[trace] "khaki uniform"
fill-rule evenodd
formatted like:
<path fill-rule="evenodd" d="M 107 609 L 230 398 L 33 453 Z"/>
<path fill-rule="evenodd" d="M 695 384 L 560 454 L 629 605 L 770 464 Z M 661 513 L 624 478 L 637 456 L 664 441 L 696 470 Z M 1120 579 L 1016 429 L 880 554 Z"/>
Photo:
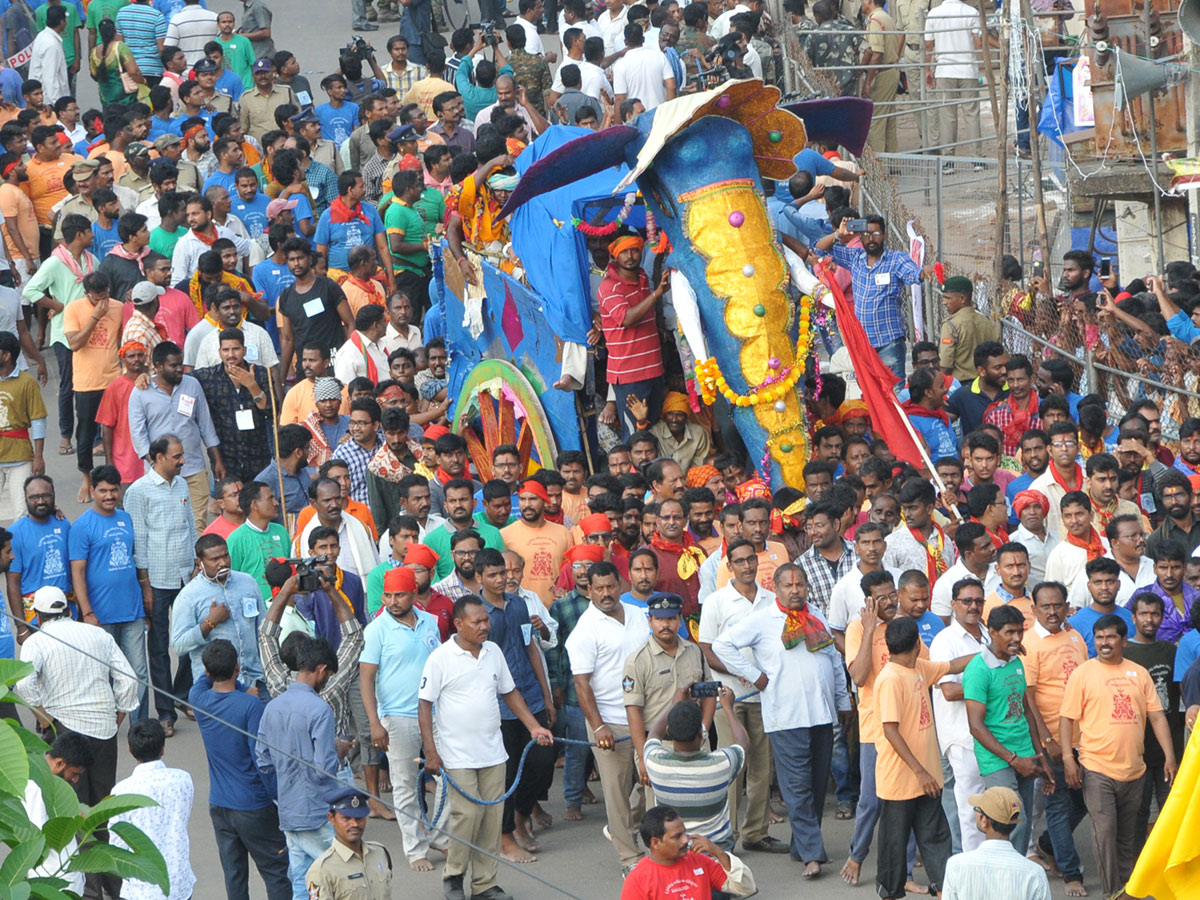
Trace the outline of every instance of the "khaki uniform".
<path fill-rule="evenodd" d="M 237 112 L 231 97 L 218 91 L 214 91 L 213 96 L 204 100 L 205 105 L 213 108 L 216 112 L 237 115 Z"/>
<path fill-rule="evenodd" d="M 339 150 L 333 142 L 325 139 L 319 139 L 310 147 L 310 159 L 324 164 L 333 170 L 336 174 L 340 174 L 344 167 Z"/>
<path fill-rule="evenodd" d="M 148 178 L 142 178 L 132 168 L 116 179 L 116 184 L 123 187 L 129 188 L 137 193 L 139 202 L 144 200 L 153 195 L 153 185 Z"/>
<path fill-rule="evenodd" d="M 1000 340 L 1000 328 L 997 322 L 979 312 L 972 306 L 968 305 L 958 310 L 942 324 L 939 348 L 939 365 L 944 369 L 951 369 L 953 376 L 964 383 L 976 377 L 977 373 L 973 358 L 975 348 L 982 342 Z"/>
<path fill-rule="evenodd" d="M 281 105 L 290 104 L 299 106 L 298 100 L 290 87 L 276 84 L 268 95 L 264 96 L 257 86 L 243 94 L 240 103 L 240 121 L 244 133 L 260 141 L 267 132 L 277 128 L 274 115 L 276 108 Z"/>
<path fill-rule="evenodd" d="M 306 880 L 310 900 L 391 900 L 392 862 L 387 850 L 381 844 L 364 841 L 362 858 L 348 847 L 335 838 L 331 846 L 308 869 Z"/>
<path fill-rule="evenodd" d="M 908 100 L 913 104 L 915 124 L 923 146 L 935 146 L 940 143 L 937 112 L 923 111 L 922 94 L 925 70 L 920 66 L 923 55 L 925 20 L 930 7 L 930 0 L 896 0 L 891 7 L 897 30 L 902 33 L 901 59 L 908 84 Z"/>
<path fill-rule="evenodd" d="M 890 15 L 881 9 L 876 9 L 868 19 L 866 40 L 868 49 L 874 53 L 882 54 L 882 58 L 873 64 L 893 66 L 899 62 L 903 40 L 901 35 L 896 34 L 896 24 Z M 868 145 L 876 152 L 894 153 L 898 151 L 897 118 L 893 116 L 886 118 L 875 118 L 869 130 Z M 878 105 L 887 104 L 896 99 L 899 82 L 899 69 L 870 69 L 874 74 L 868 98 Z M 881 105 L 881 114 L 892 111 L 892 106 Z"/>
<path fill-rule="evenodd" d="M 176 163 L 178 172 L 177 185 L 177 190 L 181 192 L 186 191 L 199 192 L 201 185 L 201 181 L 198 168 L 194 163 L 182 156 Z"/>
<path fill-rule="evenodd" d="M 54 229 L 53 238 L 56 242 L 62 239 L 62 224 L 66 216 L 73 214 L 79 214 L 85 216 L 92 224 L 98 220 L 97 214 L 91 203 L 80 195 L 75 195 L 65 202 L 61 208 Z"/>
<path fill-rule="evenodd" d="M 626 660 L 622 682 L 625 706 L 642 706 L 644 720 L 647 730 L 670 709 L 675 692 L 691 683 L 709 680 L 708 668 L 699 646 L 680 638 L 673 657 L 653 637 Z"/>

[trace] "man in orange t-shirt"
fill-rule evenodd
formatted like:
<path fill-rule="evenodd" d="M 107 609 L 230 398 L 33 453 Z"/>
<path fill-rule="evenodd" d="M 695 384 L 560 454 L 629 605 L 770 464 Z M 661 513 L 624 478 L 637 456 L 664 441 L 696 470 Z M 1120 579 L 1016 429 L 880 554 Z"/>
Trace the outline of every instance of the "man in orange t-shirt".
<path fill-rule="evenodd" d="M 1173 781 L 1177 767 L 1169 726 L 1153 681 L 1145 668 L 1124 658 L 1128 629 L 1124 619 L 1108 613 L 1094 622 L 1093 633 L 1097 656 L 1074 669 L 1067 682 L 1060 711 L 1059 740 L 1063 748 L 1065 780 L 1070 787 L 1082 788 L 1085 805 L 1092 820 L 1097 862 L 1105 897 L 1120 891 L 1132 872 L 1135 859 L 1135 832 L 1146 770 L 1143 754 L 1147 719 L 1164 753 L 1164 779 Z M 1078 724 L 1078 764 L 1067 749 Z"/>
<path fill-rule="evenodd" d="M 1072 832 L 1086 815 L 1082 792 L 1067 785 L 1063 768 L 1063 749 L 1059 742 L 1059 718 L 1065 687 L 1070 675 L 1088 659 L 1087 645 L 1077 630 L 1063 627 L 1068 613 L 1067 595 L 1062 585 L 1050 582 L 1035 589 L 1033 600 L 1036 619 L 1034 626 L 1024 633 L 1024 665 L 1029 699 L 1037 708 L 1046 732 L 1038 736 L 1048 752 L 1055 784 L 1053 793 L 1046 798 L 1047 827 L 1055 860 L 1068 890 L 1082 889 L 1082 869 Z"/>
<path fill-rule="evenodd" d="M 19 284 L 23 284 L 37 268 L 40 258 L 39 244 L 40 238 L 38 225 L 33 206 L 26 192 L 21 186 L 22 182 L 28 182 L 26 167 L 19 155 L 14 153 L 5 153 L 0 159 L 0 213 L 3 217 L 4 237 L 8 253 L 19 276 Z"/>
<path fill-rule="evenodd" d="M 961 673 L 971 657 L 960 657 L 949 662 L 932 662 L 918 657 L 923 646 L 916 621 L 907 617 L 896 617 L 886 626 L 885 639 L 890 658 L 875 680 L 874 698 L 884 738 L 878 745 L 875 781 L 880 804 L 877 892 L 882 899 L 905 897 L 908 835 L 914 834 L 933 893 L 939 892 L 947 861 L 952 849 L 949 826 L 941 805 L 942 767 L 929 690 L 945 675 Z"/>
<path fill-rule="evenodd" d="M 538 481 L 530 479 L 523 483 L 518 494 L 520 519 L 500 530 L 505 547 L 519 554 L 526 562 L 522 587 L 537 594 L 547 608 L 554 602 L 553 586 L 572 542 L 568 530 L 563 526 L 546 520 L 544 513 L 550 498 L 546 488 Z"/>
<path fill-rule="evenodd" d="M 62 181 L 64 176 L 80 158 L 66 150 L 68 144 L 60 143 L 59 136 L 63 133 L 55 128 L 40 126 L 34 128 L 31 137 L 35 152 L 26 164 L 29 194 L 39 226 L 48 232 L 52 224 L 51 210 L 55 204 L 69 195 Z"/>
<path fill-rule="evenodd" d="M 1011 605 L 1023 614 L 1026 634 L 1030 633 L 1034 625 L 1035 617 L 1032 601 L 1028 595 L 1028 578 L 1030 570 L 1029 554 L 1024 544 L 1014 542 L 1002 544 L 996 555 L 996 573 L 1000 578 L 1000 585 L 986 596 L 982 618 L 985 623 L 992 609 L 1005 605 Z"/>

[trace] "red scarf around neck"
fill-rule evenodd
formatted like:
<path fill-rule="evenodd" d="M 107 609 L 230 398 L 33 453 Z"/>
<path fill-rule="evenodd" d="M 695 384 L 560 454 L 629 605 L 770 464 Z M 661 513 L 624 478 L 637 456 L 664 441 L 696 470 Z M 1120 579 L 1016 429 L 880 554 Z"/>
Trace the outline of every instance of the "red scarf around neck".
<path fill-rule="evenodd" d="M 947 427 L 951 427 L 948 416 L 943 410 L 932 410 L 910 400 L 901 406 L 905 413 L 910 416 L 933 418 L 940 419 Z"/>
<path fill-rule="evenodd" d="M 363 211 L 361 203 L 352 208 L 348 207 L 340 196 L 332 201 L 329 210 L 332 223 L 346 223 L 354 219 L 359 219 L 365 224 L 370 224 L 370 221 Z"/>
<path fill-rule="evenodd" d="M 373 383 L 377 384 L 379 380 L 378 373 L 378 368 L 374 360 L 367 349 L 361 333 L 357 330 L 352 333 L 350 340 L 355 347 L 362 355 L 367 372 L 367 376 Z"/>
<path fill-rule="evenodd" d="M 943 530 L 935 523 L 931 523 L 934 529 L 929 540 L 925 539 L 919 530 L 910 526 L 908 530 L 916 542 L 924 547 L 926 554 L 926 575 L 931 586 L 935 583 L 937 578 L 946 571 L 948 567 L 944 558 L 944 551 L 946 540 Z"/>
<path fill-rule="evenodd" d="M 1074 481 L 1077 487 L 1070 487 L 1060 475 L 1052 461 L 1049 467 L 1053 480 L 1065 491 L 1069 492 L 1082 489 L 1083 481 L 1083 472 L 1082 468 L 1079 464 L 1075 464 L 1074 469 Z"/>
<path fill-rule="evenodd" d="M 1039 410 L 1039 401 L 1037 392 L 1031 390 L 1029 395 L 1027 408 L 1021 408 L 1011 396 L 1006 401 L 1011 411 L 1011 418 L 1004 428 L 1004 441 L 1010 446 L 1019 446 L 1021 436 L 1032 427 L 1032 420 L 1038 416 Z"/>
<path fill-rule="evenodd" d="M 1093 526 L 1090 530 L 1087 540 L 1079 538 L 1068 532 L 1066 536 L 1067 542 L 1074 546 L 1087 550 L 1087 561 L 1089 562 L 1104 555 L 1106 551 L 1100 535 Z"/>

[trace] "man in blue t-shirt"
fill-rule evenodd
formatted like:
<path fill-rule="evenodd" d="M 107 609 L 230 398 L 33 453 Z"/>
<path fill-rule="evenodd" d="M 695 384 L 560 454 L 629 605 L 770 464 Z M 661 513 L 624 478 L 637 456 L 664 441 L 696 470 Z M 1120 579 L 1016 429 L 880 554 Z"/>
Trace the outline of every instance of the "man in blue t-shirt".
<path fill-rule="evenodd" d="M 93 508 L 86 510 L 71 527 L 68 542 L 72 576 L 82 621 L 104 628 L 114 639 L 132 666 L 134 675 L 140 682 L 140 706 L 130 718 L 135 722 L 145 717 L 147 706 L 144 686 L 148 678 L 145 616 L 154 604 L 148 580 L 140 585 L 133 558 L 134 542 L 133 522 L 129 514 L 117 508 L 121 492 L 121 475 L 114 465 L 102 465 L 90 472 Z"/>
<path fill-rule="evenodd" d="M 259 191 L 258 179 L 253 170 L 244 166 L 236 171 L 234 189 L 230 189 L 231 201 L 231 212 L 241 220 L 252 239 L 267 232 L 269 223 L 267 209 L 272 199 L 267 195 Z"/>
<path fill-rule="evenodd" d="M 319 218 L 314 238 L 318 251 L 326 255 L 329 268 L 348 272 L 350 268 L 348 258 L 351 249 L 364 244 L 373 245 L 380 259 L 388 259 L 390 255 L 383 224 L 375 207 L 364 201 L 365 187 L 360 172 L 348 169 L 338 176 L 339 197 Z M 395 290 L 392 266 L 383 266 L 383 272 L 388 279 L 389 294 Z"/>
<path fill-rule="evenodd" d="M 72 590 L 68 544 L 71 525 L 65 518 L 56 518 L 56 500 L 53 482 L 48 476 L 37 476 L 26 483 L 24 490 L 27 513 L 11 526 L 13 560 L 8 569 L 10 576 L 7 587 L 11 608 L 16 616 L 16 610 L 11 602 L 14 597 L 23 597 L 23 611 L 26 619 L 30 618 L 33 592 L 43 586 L 50 585 L 58 588 L 70 597 Z"/>
<path fill-rule="evenodd" d="M 898 603 L 897 615 L 910 617 L 916 621 L 921 639 L 928 648 L 934 638 L 945 626 L 941 619 L 929 610 L 930 598 L 930 587 L 927 575 L 919 570 L 911 569 L 902 573 L 897 581 Z"/>
<path fill-rule="evenodd" d="M 324 139 L 332 141 L 340 149 L 341 145 L 359 125 L 359 107 L 354 103 L 346 101 L 347 85 L 346 79 L 340 74 L 335 73 L 325 77 L 320 85 L 330 98 L 329 102 L 315 107 L 314 112 L 321 124 L 322 135 Z"/>
<path fill-rule="evenodd" d="M 257 735 L 267 697 L 254 697 L 237 680 L 239 669 L 237 652 L 229 641 L 215 638 L 205 648 L 201 656 L 205 672 L 192 687 L 188 699 L 192 707 L 209 714 L 197 716 L 210 772 L 209 806 L 228 896 L 245 895 L 249 853 L 265 883 L 268 897 L 286 897 L 291 895 L 286 841 L 280 829 L 274 798 L 274 784 L 267 785 L 255 762 L 255 739 L 245 734 Z"/>
<path fill-rule="evenodd" d="M 1093 627 L 1098 619 L 1105 615 L 1118 615 L 1124 620 L 1131 631 L 1134 627 L 1132 612 L 1116 602 L 1120 587 L 1121 566 L 1112 557 L 1104 556 L 1089 561 L 1085 567 L 1086 589 L 1091 601 L 1068 619 L 1068 623 L 1082 636 L 1087 646 L 1090 659 L 1096 657 Z"/>

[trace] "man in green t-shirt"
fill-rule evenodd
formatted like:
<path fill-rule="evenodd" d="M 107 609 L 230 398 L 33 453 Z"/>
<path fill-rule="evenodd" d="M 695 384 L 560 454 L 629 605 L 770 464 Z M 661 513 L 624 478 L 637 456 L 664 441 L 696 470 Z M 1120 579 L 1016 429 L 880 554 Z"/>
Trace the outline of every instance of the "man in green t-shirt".
<path fill-rule="evenodd" d="M 99 24 L 103 19 L 108 18 L 115 20 L 117 12 L 127 5 L 130 0 L 92 0 L 87 7 L 87 13 L 85 23 L 88 33 L 88 53 L 97 46 L 97 31 Z M 68 29 L 70 24 L 68 19 Z"/>
<path fill-rule="evenodd" d="M 35 32 L 39 33 L 46 28 L 46 16 L 49 9 L 55 6 L 63 6 L 66 12 L 67 22 L 66 30 L 63 34 L 63 47 L 67 68 L 72 81 L 78 70 L 77 62 L 79 58 L 80 45 L 79 30 L 82 26 L 79 10 L 73 3 L 62 0 L 50 0 L 35 9 Z"/>
<path fill-rule="evenodd" d="M 270 605 L 272 598 L 271 589 L 265 577 L 267 563 L 272 558 L 289 558 L 291 543 L 286 527 L 275 521 L 279 514 L 279 504 L 271 486 L 257 480 L 245 484 L 239 495 L 239 503 L 246 517 L 245 522 L 230 533 L 227 541 L 232 569 L 251 575 L 258 582 L 264 602 Z"/>
<path fill-rule="evenodd" d="M 452 554 L 451 539 L 456 532 L 470 530 L 480 536 L 483 546 L 502 551 L 506 549 L 499 530 L 489 524 L 477 521 L 473 518 L 475 485 L 467 479 L 451 479 L 444 488 L 443 510 L 448 523 L 426 533 L 424 543 L 438 555 L 434 576 L 436 582 L 448 577 L 454 569 L 456 564 Z"/>
<path fill-rule="evenodd" d="M 1020 656 L 1024 625 L 1024 614 L 1014 606 L 995 607 L 988 615 L 987 624 L 990 641 L 964 670 L 962 686 L 971 734 L 975 741 L 975 754 L 985 788 L 1001 786 L 1010 788 L 1018 793 L 1026 810 L 1032 809 L 1035 780 L 1041 775 L 1048 791 L 1053 791 L 1054 779 L 1041 750 L 1048 732 L 1036 708 L 1027 700 L 1025 671 Z M 1012 836 L 1013 847 L 1023 856 L 1028 848 L 1031 816 L 1024 816 Z"/>
<path fill-rule="evenodd" d="M 225 64 L 231 71 L 241 79 L 245 90 L 249 91 L 254 87 L 252 68 L 255 58 L 252 42 L 244 36 L 234 33 L 235 25 L 234 13 L 226 11 L 219 14 L 217 21 L 219 32 L 217 40 L 222 46 Z"/>
<path fill-rule="evenodd" d="M 396 173 L 392 180 L 393 200 L 388 205 L 383 219 L 392 255 L 396 288 L 408 296 L 416 309 L 423 309 L 427 304 L 430 262 L 425 242 L 427 234 L 424 217 L 413 207 L 422 198 L 423 178 L 420 169 L 405 169 Z"/>
<path fill-rule="evenodd" d="M 158 205 L 160 216 L 160 225 L 151 231 L 149 245 L 150 249 L 172 259 L 176 243 L 188 232 L 184 222 L 186 215 L 186 193 L 168 192 L 159 197 Z"/>

